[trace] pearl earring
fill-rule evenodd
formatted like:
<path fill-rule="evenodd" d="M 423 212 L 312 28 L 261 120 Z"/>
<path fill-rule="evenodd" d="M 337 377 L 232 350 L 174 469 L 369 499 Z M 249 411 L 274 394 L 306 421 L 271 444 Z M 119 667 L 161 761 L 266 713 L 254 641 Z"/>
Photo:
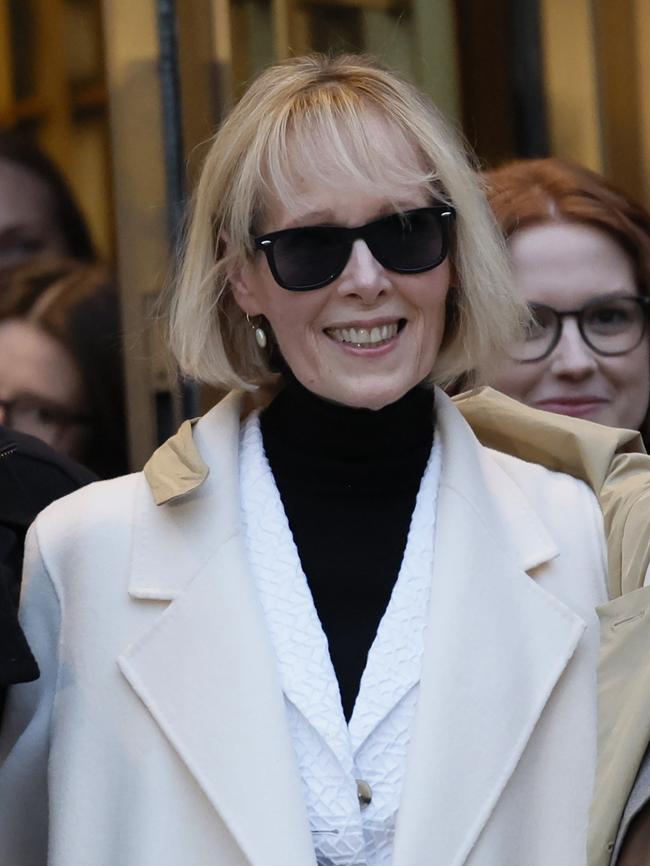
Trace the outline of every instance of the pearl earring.
<path fill-rule="evenodd" d="M 255 340 L 259 348 L 264 349 L 267 345 L 267 336 L 264 330 L 260 325 L 256 326 L 252 323 L 248 314 L 246 314 L 246 318 L 249 324 L 254 331 Z"/>
<path fill-rule="evenodd" d="M 267 337 L 265 331 L 259 326 L 255 328 L 254 334 L 256 342 L 258 346 L 262 349 L 266 348 L 267 342 Z"/>

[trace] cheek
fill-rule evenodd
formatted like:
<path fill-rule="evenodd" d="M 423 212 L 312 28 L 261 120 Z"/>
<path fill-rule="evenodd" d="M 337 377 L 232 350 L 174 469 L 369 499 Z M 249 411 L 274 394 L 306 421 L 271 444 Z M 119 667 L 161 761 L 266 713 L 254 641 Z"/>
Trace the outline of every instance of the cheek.
<path fill-rule="evenodd" d="M 84 383 L 81 373 L 75 361 L 64 351 L 59 355 L 53 356 L 46 374 L 48 383 L 47 388 L 48 393 L 63 405 L 74 411 L 82 409 L 86 401 Z"/>
<path fill-rule="evenodd" d="M 57 443 L 57 450 L 62 453 L 72 458 L 82 462 L 88 448 L 90 433 L 87 429 L 78 427 L 72 427 L 64 431 Z"/>
<path fill-rule="evenodd" d="M 546 367 L 542 364 L 524 364 L 516 362 L 506 357 L 495 365 L 486 383 L 505 394 L 525 401 L 526 395 L 534 389 L 544 378 Z"/>
<path fill-rule="evenodd" d="M 264 313 L 282 352 L 287 357 L 286 352 L 293 352 L 306 349 L 310 342 L 320 334 L 319 315 L 322 308 L 322 303 L 318 297 L 313 297 L 318 293 L 295 293 L 291 294 L 287 292 L 285 297 L 275 297 L 268 305 Z"/>
<path fill-rule="evenodd" d="M 450 264 L 446 261 L 433 271 L 427 272 L 419 275 L 419 279 L 412 277 L 402 287 L 402 295 L 413 305 L 433 313 L 438 314 L 441 307 L 444 307 L 450 290 L 451 272 Z"/>
<path fill-rule="evenodd" d="M 646 345 L 642 347 L 637 351 L 618 359 L 614 358 L 609 360 L 605 373 L 612 383 L 620 390 L 625 390 L 630 394 L 634 393 L 636 399 L 644 399 L 646 406 L 650 396 L 650 347 Z"/>
<path fill-rule="evenodd" d="M 448 268 L 447 270 L 434 278 L 422 276 L 418 282 L 403 284 L 400 288 L 400 294 L 410 308 L 420 313 L 421 320 L 429 331 L 442 337 L 447 320 L 447 302 L 449 287 Z"/>
<path fill-rule="evenodd" d="M 618 427 L 641 429 L 647 416 L 650 402 L 650 353 L 647 347 L 639 353 L 617 359 L 611 358 L 607 364 L 601 365 L 601 373 L 608 383 L 610 390 L 615 394 L 610 416 L 605 423 Z"/>

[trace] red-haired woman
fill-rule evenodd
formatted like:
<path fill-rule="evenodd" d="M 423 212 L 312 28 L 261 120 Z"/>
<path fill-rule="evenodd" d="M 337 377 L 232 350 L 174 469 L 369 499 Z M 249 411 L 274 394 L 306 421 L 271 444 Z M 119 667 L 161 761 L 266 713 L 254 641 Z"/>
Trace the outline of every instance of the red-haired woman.
<path fill-rule="evenodd" d="M 508 243 L 517 287 L 531 307 L 535 319 L 526 336 L 511 347 L 510 356 L 499 359 L 487 383 L 529 405 L 554 412 L 590 419 L 607 425 L 641 430 L 648 442 L 648 411 L 650 400 L 650 342 L 648 338 L 650 279 L 650 215 L 600 176 L 584 168 L 555 158 L 513 162 L 486 174 L 489 202 Z"/>

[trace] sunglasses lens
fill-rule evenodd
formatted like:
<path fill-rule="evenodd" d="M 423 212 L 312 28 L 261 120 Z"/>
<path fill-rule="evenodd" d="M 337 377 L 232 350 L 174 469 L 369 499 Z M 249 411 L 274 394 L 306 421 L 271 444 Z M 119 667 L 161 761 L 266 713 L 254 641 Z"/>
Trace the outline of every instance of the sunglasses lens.
<path fill-rule="evenodd" d="M 446 254 L 446 231 L 442 222 L 444 218 L 435 210 L 421 209 L 402 214 L 397 214 L 376 223 L 372 228 L 371 248 L 374 255 L 386 268 L 399 272 L 416 272 L 432 268 L 440 264 Z"/>
<path fill-rule="evenodd" d="M 314 226 L 287 229 L 257 239 L 258 246 L 265 250 L 275 279 L 284 288 L 295 291 L 306 291 L 324 286 L 338 277 L 344 269 L 349 258 L 354 240 L 358 237 L 366 242 L 376 260 L 389 270 L 402 273 L 414 273 L 436 268 L 446 256 L 448 235 L 447 222 L 453 213 L 445 208 L 433 207 L 414 210 L 382 218 L 354 229 L 338 227 Z"/>
<path fill-rule="evenodd" d="M 349 256 L 349 244 L 333 231 L 323 227 L 309 227 L 288 231 L 276 240 L 273 247 L 273 254 L 275 269 L 282 285 L 293 290 L 304 290 L 327 283 L 335 278 Z"/>

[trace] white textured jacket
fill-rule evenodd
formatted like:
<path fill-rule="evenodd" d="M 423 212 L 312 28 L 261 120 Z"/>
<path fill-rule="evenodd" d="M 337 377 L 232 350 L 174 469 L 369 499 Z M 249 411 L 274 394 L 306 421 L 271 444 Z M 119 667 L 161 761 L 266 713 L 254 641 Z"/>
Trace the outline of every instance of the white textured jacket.
<path fill-rule="evenodd" d="M 53 505 L 40 516 L 31 532 L 24 595 L 24 625 L 42 668 L 41 680 L 13 689 L 0 748 L 0 863 L 26 866 L 313 866 L 315 859 L 295 752 L 289 734 L 281 684 L 242 538 L 237 479 L 241 395 L 231 395 L 196 425 L 193 442 L 210 474 L 197 486 L 190 458 L 186 491 L 158 506 L 143 473 L 89 487 Z M 587 863 L 588 814 L 596 765 L 598 618 L 594 609 L 607 598 L 602 516 L 594 495 L 583 482 L 483 448 L 451 402 L 439 394 L 437 430 L 443 449 L 429 620 L 423 656 L 419 700 L 409 749 L 394 844 L 393 866 L 542 866 Z"/>

